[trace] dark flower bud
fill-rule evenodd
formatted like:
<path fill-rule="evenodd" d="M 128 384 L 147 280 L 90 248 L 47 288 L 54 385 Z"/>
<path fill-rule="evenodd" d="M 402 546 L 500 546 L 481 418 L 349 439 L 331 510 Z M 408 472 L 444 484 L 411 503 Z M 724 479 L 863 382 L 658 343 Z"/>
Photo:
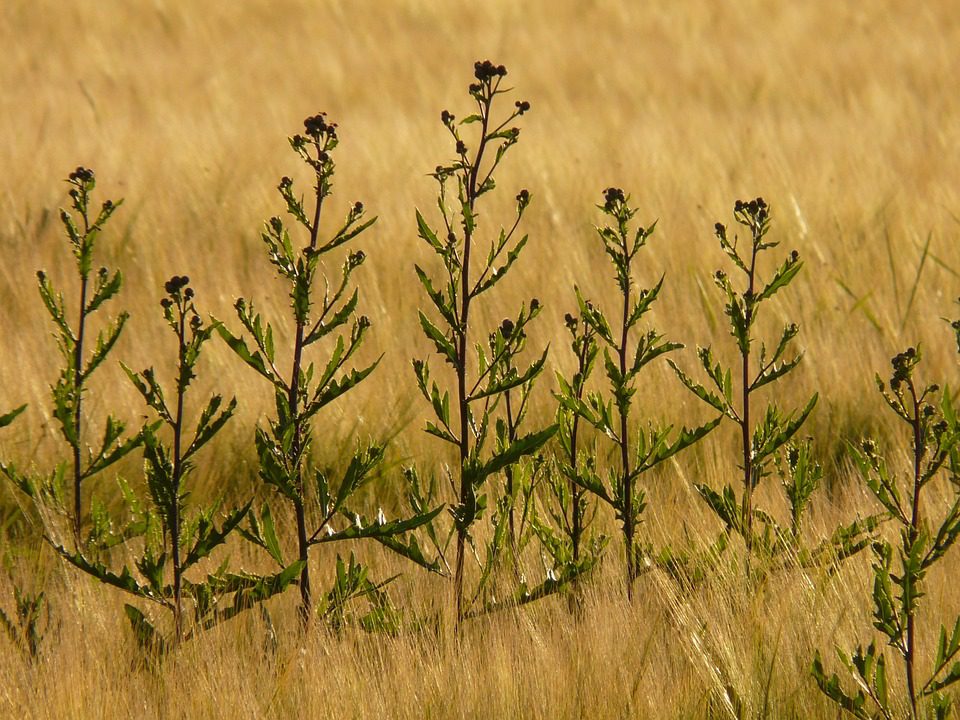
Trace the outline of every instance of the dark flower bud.
<path fill-rule="evenodd" d="M 64 210 L 61 209 L 60 214 L 60 218 L 63 223 L 67 223 L 70 219 L 70 217 L 69 213 Z"/>
<path fill-rule="evenodd" d="M 450 125 L 454 121 L 455 117 L 453 114 L 446 110 L 441 111 L 441 120 L 444 125 Z"/>
<path fill-rule="evenodd" d="M 292 186 L 292 179 L 287 176 L 283 176 L 280 181 L 278 186 L 281 191 L 284 191 L 288 189 Z"/>
<path fill-rule="evenodd" d="M 532 298 L 530 305 L 531 312 L 535 312 L 540 309 L 541 304 L 538 298 Z"/>
<path fill-rule="evenodd" d="M 174 278 L 165 282 L 164 287 L 165 292 L 172 295 L 176 293 L 179 288 L 175 282 L 175 278 Z"/>
<path fill-rule="evenodd" d="M 719 282 L 723 282 L 726 278 L 726 273 L 722 270 L 717 270 L 715 273 L 715 279 Z"/>
<path fill-rule="evenodd" d="M 202 320 L 198 315 L 194 315 L 191 319 L 190 324 L 191 328 L 195 331 L 197 331 L 201 328 L 202 324 Z"/>
<path fill-rule="evenodd" d="M 447 240 L 449 244 L 451 244 L 455 243 L 456 239 L 456 238 L 455 234 L 451 231 L 449 231 L 447 236 Z"/>
<path fill-rule="evenodd" d="M 799 259 L 799 253 L 796 249 L 791 252 L 790 258 L 792 262 L 797 262 Z"/>
<path fill-rule="evenodd" d="M 467 151 L 467 148 L 465 144 L 462 140 L 458 140 L 456 144 L 456 150 L 457 154 L 461 155 L 465 155 Z"/>
<path fill-rule="evenodd" d="M 357 321 L 357 326 L 361 331 L 366 329 L 371 326 L 371 322 L 366 315 L 361 315 Z"/>
<path fill-rule="evenodd" d="M 112 210 L 114 206 L 113 202 L 109 199 L 102 202 L 102 211 L 108 212 Z"/>
<path fill-rule="evenodd" d="M 519 115 L 522 115 L 529 111 L 531 107 L 530 103 L 527 101 L 516 101 L 515 106 Z"/>
<path fill-rule="evenodd" d="M 244 298 L 237 298 L 234 305 L 235 309 L 240 312 L 244 311 L 246 306 Z"/>
<path fill-rule="evenodd" d="M 70 173 L 69 178 L 72 181 L 84 183 L 88 183 L 94 179 L 94 171 L 78 165 L 74 172 Z"/>
<path fill-rule="evenodd" d="M 933 427 L 934 434 L 941 435 L 948 431 L 948 423 L 944 420 L 939 420 Z"/>
<path fill-rule="evenodd" d="M 923 417 L 928 418 L 935 416 L 935 410 L 930 404 L 925 404 L 922 409 L 922 413 Z"/>
<path fill-rule="evenodd" d="M 501 324 L 499 329 L 502 336 L 506 339 L 508 339 L 514 331 L 515 327 L 514 323 L 509 319 L 504 319 Z"/>
<path fill-rule="evenodd" d="M 353 207 L 353 212 L 358 215 L 362 213 L 364 209 L 363 203 L 359 201 L 356 201 Z"/>
<path fill-rule="evenodd" d="M 891 378 L 890 385 L 891 390 L 896 391 L 900 388 L 901 384 L 901 378 L 895 376 Z"/>
<path fill-rule="evenodd" d="M 75 201 L 79 200 L 80 195 L 79 191 L 74 188 L 69 191 L 69 196 Z"/>
<path fill-rule="evenodd" d="M 715 235 L 719 238 L 725 237 L 726 231 L 725 226 L 721 223 L 717 222 L 714 227 Z"/>
<path fill-rule="evenodd" d="M 607 210 L 613 210 L 616 204 L 625 202 L 625 196 L 623 190 L 619 188 L 611 187 L 604 190 L 605 206 Z"/>
<path fill-rule="evenodd" d="M 188 300 L 192 299 L 193 298 L 195 294 L 193 289 L 188 287 L 185 291 L 184 293 L 184 297 Z"/>
<path fill-rule="evenodd" d="M 866 439 L 861 442 L 861 448 L 865 454 L 870 455 L 874 455 L 876 452 L 876 443 L 872 440 Z"/>
<path fill-rule="evenodd" d="M 787 454 L 787 460 L 791 468 L 795 468 L 799 462 L 800 452 L 797 447 L 789 447 Z"/>
<path fill-rule="evenodd" d="M 530 200 L 530 194 L 527 189 L 523 189 L 517 194 L 516 198 L 518 205 L 524 208 L 529 204 Z"/>
<path fill-rule="evenodd" d="M 304 126 L 306 134 L 310 136 L 317 137 L 329 129 L 325 120 L 325 113 L 319 113 L 319 114 L 309 117 L 304 120 Z"/>
<path fill-rule="evenodd" d="M 329 154 L 325 151 L 320 151 L 318 154 L 318 161 L 322 163 L 328 162 L 329 158 Z"/>
<path fill-rule="evenodd" d="M 940 386 L 936 383 L 931 385 L 928 389 L 931 393 L 935 393 L 939 392 L 940 388 Z"/>
<path fill-rule="evenodd" d="M 36 275 L 37 277 L 40 282 L 44 282 L 46 279 L 46 275 L 45 271 L 41 270 L 37 270 Z"/>
<path fill-rule="evenodd" d="M 470 93 L 474 95 L 480 93 L 482 89 L 482 85 L 475 83 L 469 85 L 468 89 Z"/>
<path fill-rule="evenodd" d="M 507 70 L 504 65 L 501 64 L 496 67 L 496 74 L 501 77 L 503 77 L 507 75 Z"/>
<path fill-rule="evenodd" d="M 168 298 L 164 298 L 160 301 L 160 305 L 161 305 L 163 309 L 167 310 L 168 309 L 172 306 L 173 302 Z"/>
<path fill-rule="evenodd" d="M 351 253 L 348 259 L 348 263 L 351 269 L 358 267 L 365 261 L 365 253 L 362 251 L 357 251 L 352 253 Z"/>
<path fill-rule="evenodd" d="M 735 202 L 734 209 L 734 213 L 738 213 L 742 212 L 744 208 L 744 204 L 742 200 L 738 200 Z"/>
<path fill-rule="evenodd" d="M 564 321 L 566 326 L 571 329 L 575 328 L 578 322 L 576 318 L 570 313 L 566 313 L 564 317 Z"/>

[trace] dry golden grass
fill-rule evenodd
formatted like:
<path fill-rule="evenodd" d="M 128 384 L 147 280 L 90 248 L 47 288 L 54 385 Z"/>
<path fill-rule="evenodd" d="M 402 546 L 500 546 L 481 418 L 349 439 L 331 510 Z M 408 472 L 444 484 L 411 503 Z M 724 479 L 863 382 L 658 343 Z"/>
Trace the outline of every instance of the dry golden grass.
<path fill-rule="evenodd" d="M 135 368 L 167 357 L 157 307 L 163 279 L 188 272 L 204 309 L 229 320 L 236 295 L 254 295 L 269 315 L 284 311 L 285 296 L 271 291 L 257 233 L 263 219 L 280 211 L 275 181 L 297 167 L 284 140 L 307 114 L 324 109 L 342 126 L 336 203 L 362 200 L 381 219 L 365 243 L 362 306 L 375 322 L 371 353 L 387 353 L 373 380 L 332 411 L 319 460 L 333 464 L 356 439 L 398 433 L 391 452 L 432 472 L 443 459 L 434 441 L 420 432 L 426 408 L 414 395 L 408 358 L 424 350 L 417 333 L 414 257 L 426 258 L 414 231 L 413 207 L 433 208 L 432 167 L 451 154 L 437 117 L 444 106 L 462 115 L 472 62 L 485 56 L 507 65 L 519 96 L 532 102 L 521 139 L 498 180 L 506 200 L 521 186 L 533 192 L 527 254 L 500 297 L 505 308 L 536 294 L 547 306 L 533 344 L 553 341 L 553 363 L 566 365 L 561 317 L 573 306 L 573 283 L 604 299 L 611 273 L 591 230 L 601 189 L 613 183 L 632 192 L 643 222 L 660 219 L 640 280 L 668 277 L 654 323 L 685 344 L 728 344 L 710 274 L 724 263 L 710 231 L 715 220 L 729 221 L 733 199 L 761 194 L 774 206 L 774 238 L 800 251 L 807 265 L 776 311 L 799 324 L 807 358 L 782 400 L 787 404 L 819 389 L 822 401 L 810 429 L 827 457 L 868 428 L 889 430 L 872 387 L 872 374 L 907 344 L 925 343 L 927 376 L 951 381 L 957 364 L 943 321 L 960 289 L 960 96 L 954 91 L 960 58 L 960 17 L 951 1 L 854 3 L 685 0 L 662 4 L 564 0 L 471 3 L 413 0 L 85 3 L 9 0 L 0 7 L 0 169 L 0 409 L 29 401 L 30 410 L 1 440 L 4 456 L 49 468 L 61 445 L 45 406 L 58 361 L 32 278 L 40 266 L 67 289 L 72 267 L 54 212 L 64 201 L 63 176 L 78 163 L 96 168 L 101 196 L 127 199 L 100 246 L 104 263 L 122 268 L 128 280 L 120 302 L 134 315 L 117 355 Z M 725 575 L 697 596 L 681 596 L 654 573 L 642 578 L 635 606 L 624 604 L 615 544 L 599 577 L 592 581 L 584 621 L 572 625 L 560 602 L 474 623 L 458 645 L 450 636 L 314 638 L 301 650 L 290 641 L 294 612 L 287 598 L 272 606 L 282 641 L 275 655 L 263 651 L 264 627 L 255 616 L 187 647 L 153 673 L 129 671 L 135 654 L 115 597 L 44 559 L 57 629 L 39 666 L 30 668 L 6 645 L 0 655 L 0 706 L 5 716 L 37 717 L 660 718 L 725 716 L 717 684 L 732 682 L 748 704 L 746 717 L 834 717 L 807 675 L 813 650 L 851 639 L 868 626 L 866 562 L 851 563 L 836 579 L 798 574 L 750 597 Z M 644 531 L 654 541 L 704 541 L 717 530 L 690 488 L 694 480 L 718 484 L 733 468 L 734 437 L 722 431 L 692 457 L 656 474 Z M 245 405 L 199 475 L 207 489 L 251 485 L 250 427 L 271 400 L 254 377 L 219 348 L 200 370 Z M 643 390 L 642 408 L 672 421 L 692 423 L 700 412 L 668 373 L 657 370 Z M 828 467 L 835 492 L 816 509 L 815 527 L 869 508 L 841 461 Z M 115 365 L 105 369 L 86 406 L 95 417 L 114 407 L 136 419 L 141 407 Z M 444 582 L 410 572 L 394 589 L 401 604 L 415 609 L 433 606 Z M 946 576 L 937 575 L 924 605 L 933 615 L 958 609 Z M 18 573 L 33 571 L 22 549 L 12 549 Z M 389 476 L 382 493 L 397 492 Z"/>

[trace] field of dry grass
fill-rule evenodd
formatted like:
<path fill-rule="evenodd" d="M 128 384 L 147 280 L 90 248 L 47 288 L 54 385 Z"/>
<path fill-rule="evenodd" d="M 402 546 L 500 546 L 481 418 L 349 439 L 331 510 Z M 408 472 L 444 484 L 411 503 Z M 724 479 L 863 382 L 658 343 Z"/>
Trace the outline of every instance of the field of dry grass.
<path fill-rule="evenodd" d="M 665 291 L 652 318 L 657 327 L 688 347 L 677 361 L 692 368 L 696 344 L 729 345 L 712 273 L 725 262 L 711 231 L 715 221 L 730 222 L 733 200 L 762 194 L 774 208 L 773 238 L 799 250 L 807 265 L 768 320 L 797 320 L 806 359 L 781 400 L 788 404 L 819 390 L 822 401 L 808 428 L 827 463 L 829 492 L 815 508 L 814 528 L 871 508 L 842 456 L 844 441 L 870 431 L 891 437 L 872 378 L 904 346 L 923 343 L 927 376 L 956 384 L 956 357 L 946 324 L 960 290 L 960 97 L 954 90 L 960 59 L 960 18 L 951 1 L 849 3 L 685 0 L 661 4 L 587 0 L 467 3 L 414 0 L 87 3 L 7 1 L 0 8 L 0 169 L 0 410 L 28 402 L 26 416 L 0 436 L 1 456 L 48 468 L 63 447 L 46 407 L 59 360 L 34 285 L 38 267 L 69 289 L 71 266 L 55 210 L 66 202 L 62 178 L 78 163 L 97 169 L 99 194 L 126 201 L 99 247 L 105 262 L 127 276 L 120 302 L 133 316 L 116 356 L 137 369 L 166 354 L 157 307 L 164 279 L 189 273 L 204 310 L 228 320 L 237 295 L 257 295 L 266 314 L 282 313 L 287 301 L 262 261 L 258 231 L 264 219 L 282 210 L 274 185 L 297 168 L 285 140 L 307 115 L 323 109 L 341 126 L 335 206 L 361 200 L 380 219 L 366 241 L 361 303 L 374 325 L 368 355 L 386 354 L 375 376 L 328 415 L 318 461 L 334 466 L 358 438 L 394 436 L 390 458 L 434 473 L 447 458 L 421 429 L 428 409 L 416 393 L 408 359 L 425 351 L 416 321 L 422 298 L 411 264 L 430 261 L 416 236 L 414 208 L 433 209 L 432 168 L 452 154 L 438 117 L 443 107 L 464 115 L 473 60 L 488 57 L 507 66 L 517 95 L 532 102 L 520 141 L 498 178 L 506 204 L 522 186 L 535 196 L 526 221 L 531 243 L 501 296 L 505 307 L 537 295 L 546 307 L 530 343 L 552 342 L 551 367 L 569 367 L 562 315 L 575 307 L 574 282 L 602 301 L 609 286 L 609 267 L 592 230 L 603 188 L 615 184 L 632 193 L 642 223 L 660 220 L 639 279 L 647 285 L 666 272 Z M 864 636 L 870 578 L 865 557 L 833 577 L 796 573 L 753 595 L 724 575 L 695 595 L 682 595 L 655 572 L 641 578 L 633 607 L 623 599 L 616 543 L 590 585 L 583 620 L 574 624 L 560 601 L 471 623 L 462 637 L 411 633 L 395 638 L 315 636 L 296 646 L 292 599 L 271 605 L 280 647 L 265 652 L 265 625 L 255 614 L 181 650 L 155 671 L 130 671 L 136 653 L 116 597 L 22 545 L 6 549 L 15 576 L 45 581 L 56 621 L 43 661 L 34 667 L 0 644 L 0 709 L 18 717 L 669 718 L 729 717 L 718 690 L 730 682 L 746 703 L 743 717 L 808 718 L 836 716 L 808 676 L 813 651 Z M 642 533 L 653 542 L 703 542 L 719 530 L 691 488 L 694 480 L 718 485 L 734 472 L 735 437 L 729 428 L 712 436 L 700 451 L 654 474 Z M 242 410 L 197 473 L 202 492 L 250 492 L 255 476 L 250 428 L 273 398 L 220 346 L 201 369 L 220 391 L 240 397 Z M 665 367 L 652 372 L 638 402 L 650 417 L 689 424 L 705 418 Z M 143 412 L 116 364 L 104 369 L 86 405 L 93 416 L 118 407 L 134 420 Z M 394 598 L 414 615 L 448 593 L 445 581 L 409 571 L 393 587 Z M 948 579 L 960 566 L 953 558 L 931 581 L 923 606 L 948 615 L 960 606 Z M 388 499 L 397 493 L 395 473 L 386 473 L 378 490 Z M 2 505 L 15 528 L 12 491 L 4 488 Z M 539 406 L 551 411 L 545 386 Z"/>

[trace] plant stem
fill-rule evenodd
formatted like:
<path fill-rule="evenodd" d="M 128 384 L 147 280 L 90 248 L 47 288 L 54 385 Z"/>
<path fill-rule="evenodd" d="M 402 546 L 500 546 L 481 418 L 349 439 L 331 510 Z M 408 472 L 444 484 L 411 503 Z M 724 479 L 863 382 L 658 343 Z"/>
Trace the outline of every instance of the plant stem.
<path fill-rule="evenodd" d="M 908 539 L 911 549 L 919 536 L 922 469 L 922 459 L 925 451 L 922 434 L 921 404 L 917 396 L 913 381 L 909 378 L 908 382 L 913 408 L 913 415 L 911 422 L 913 432 L 914 458 L 913 495 Z M 905 666 L 906 678 L 911 709 L 911 718 L 917 718 L 917 696 L 915 680 L 915 613 L 912 606 L 907 614 Z"/>
<path fill-rule="evenodd" d="M 181 308 L 179 314 L 179 322 L 177 331 L 178 347 L 177 405 L 173 428 L 173 486 L 171 516 L 170 520 L 173 569 L 175 642 L 179 643 L 182 636 L 182 573 L 180 553 L 180 486 L 182 471 L 182 458 L 181 437 L 186 375 L 189 371 L 186 362 L 185 323 L 185 310 Z"/>
<path fill-rule="evenodd" d="M 741 425 L 744 480 L 744 492 L 742 510 L 745 527 L 744 536 L 746 547 L 746 576 L 750 577 L 751 556 L 753 548 L 752 526 L 753 522 L 753 457 L 751 445 L 750 406 L 750 335 L 754 309 L 755 275 L 758 240 L 757 236 L 753 237 L 751 261 L 748 273 L 748 287 L 744 295 L 745 302 L 744 315 L 745 320 L 746 348 L 741 350 L 742 370 L 742 402 Z"/>
<path fill-rule="evenodd" d="M 620 449 L 624 506 L 623 527 L 625 538 L 627 595 L 630 601 L 633 597 L 633 582 L 636 576 L 634 545 L 635 520 L 633 510 L 633 479 L 630 468 L 629 437 L 628 417 L 629 413 L 629 401 L 623 398 L 618 401 L 620 420 Z M 622 288 L 623 300 L 620 344 L 618 348 L 619 369 L 621 379 L 626 378 L 627 350 L 631 293 L 630 261 L 626 238 L 624 236 L 625 284 Z"/>
<path fill-rule="evenodd" d="M 308 628 L 312 615 L 312 598 L 309 569 L 309 541 L 307 536 L 301 452 L 303 439 L 303 426 L 299 411 L 299 391 L 305 330 L 305 320 L 298 318 L 296 323 L 294 352 L 288 396 L 288 405 L 294 431 L 290 454 L 295 463 L 294 472 L 294 485 L 296 492 L 294 507 L 297 526 L 298 558 L 303 564 L 300 579 L 301 604 L 298 612 L 301 628 Z M 309 250 L 314 250 L 317 245 L 321 212 L 324 196 L 322 171 L 317 171 L 316 200 L 313 221 L 311 226 Z"/>
<path fill-rule="evenodd" d="M 74 479 L 74 511 L 73 524 L 75 547 L 78 553 L 81 549 L 81 515 L 82 511 L 81 496 L 82 469 L 81 464 L 81 449 L 80 445 L 82 417 L 81 409 L 83 384 L 82 369 L 88 286 L 88 273 L 81 274 L 80 305 L 77 338 L 74 357 L 74 392 L 76 393 L 74 411 L 74 423 L 75 437 L 72 447 Z"/>
<path fill-rule="evenodd" d="M 580 548 L 583 519 L 580 506 L 582 496 L 585 491 L 571 478 L 570 482 L 571 496 L 571 534 L 573 557 L 574 564 L 578 562 L 580 555 Z M 580 413 L 574 413 L 571 425 L 570 455 L 572 474 L 577 477 L 578 471 L 578 434 L 580 418 Z M 584 387 L 583 375 L 585 371 L 587 344 L 586 338 L 583 339 L 578 357 L 578 372 L 580 380 L 575 389 L 575 396 L 578 402 L 582 402 Z"/>
<path fill-rule="evenodd" d="M 457 371 L 458 407 L 460 419 L 460 503 L 462 507 L 469 503 L 473 492 L 465 472 L 470 454 L 468 393 L 467 388 L 467 369 L 469 322 L 469 313 L 471 297 L 470 278 L 470 263 L 472 239 L 472 229 L 464 223 L 464 248 L 461 275 L 461 298 L 460 327 L 458 335 L 458 364 Z M 471 218 L 475 217 L 474 212 L 478 174 L 486 144 L 489 120 L 490 96 L 480 103 L 481 117 L 481 137 L 476 157 L 470 171 L 465 194 Z M 463 619 L 463 585 L 464 559 L 467 528 L 462 522 L 458 530 L 454 585 L 457 627 Z"/>

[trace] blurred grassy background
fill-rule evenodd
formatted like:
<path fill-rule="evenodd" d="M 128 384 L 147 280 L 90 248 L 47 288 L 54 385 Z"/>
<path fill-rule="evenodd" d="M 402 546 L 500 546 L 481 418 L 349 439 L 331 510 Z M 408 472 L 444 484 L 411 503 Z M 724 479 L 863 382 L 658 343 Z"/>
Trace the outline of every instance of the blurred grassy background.
<path fill-rule="evenodd" d="M 712 271 L 726 264 L 711 231 L 715 221 L 730 223 L 733 200 L 763 195 L 774 208 L 773 238 L 799 250 L 807 265 L 789 291 L 778 297 L 764 327 L 797 320 L 807 358 L 777 401 L 790 404 L 819 389 L 822 401 L 809 427 L 826 459 L 839 459 L 843 442 L 870 429 L 888 430 L 872 380 L 895 352 L 919 341 L 926 347 L 928 377 L 952 381 L 957 360 L 943 317 L 955 316 L 960 284 L 960 97 L 955 90 L 960 57 L 960 16 L 951 0 L 914 3 L 885 0 L 857 3 L 686 0 L 662 4 L 580 0 L 437 2 L 410 0 L 86 3 L 6 1 L 0 8 L 0 137 L 0 409 L 29 401 L 28 414 L 0 437 L 2 455 L 49 468 L 62 447 L 46 405 L 59 361 L 33 277 L 40 267 L 73 296 L 72 262 L 55 213 L 66 201 L 62 178 L 79 163 L 97 170 L 99 198 L 126 199 L 98 247 L 103 263 L 124 270 L 127 287 L 109 312 L 128 307 L 133 317 L 115 356 L 135 368 L 168 363 L 171 353 L 158 307 L 163 281 L 173 274 L 190 274 L 202 308 L 234 325 L 232 305 L 238 294 L 254 298 L 269 316 L 283 315 L 287 301 L 260 252 L 259 225 L 283 209 L 274 188 L 281 174 L 305 180 L 285 140 L 306 116 L 322 109 L 341 125 L 336 192 L 327 228 L 339 221 L 349 204 L 359 199 L 381 219 L 359 244 L 370 258 L 362 270 L 362 308 L 375 323 L 366 356 L 386 355 L 374 378 L 342 401 L 322 421 L 318 460 L 333 465 L 357 440 L 396 434 L 392 458 L 437 470 L 442 449 L 420 431 L 428 409 L 415 393 L 409 359 L 426 351 L 415 320 L 423 299 L 411 265 L 433 261 L 416 236 L 413 208 L 434 209 L 434 183 L 426 174 L 453 154 L 438 113 L 467 114 L 473 60 L 487 57 L 508 67 L 516 98 L 531 101 L 520 141 L 498 176 L 500 190 L 481 218 L 489 234 L 508 218 L 516 190 L 526 186 L 535 197 L 524 227 L 532 239 L 517 269 L 480 312 L 489 325 L 536 295 L 547 306 L 529 346 L 550 342 L 552 367 L 569 366 L 562 316 L 574 307 L 573 283 L 600 302 L 610 298 L 611 271 L 592 229 L 602 188 L 617 184 L 632 194 L 642 223 L 660 220 L 637 276 L 643 286 L 667 273 L 664 293 L 652 317 L 657 328 L 689 346 L 676 360 L 692 369 L 695 344 L 729 346 Z M 267 387 L 218 346 L 200 369 L 206 387 L 239 396 L 243 410 L 207 456 L 197 480 L 215 490 L 252 481 L 252 423 L 273 402 Z M 730 470 L 735 438 L 719 431 L 697 456 L 658 474 L 648 528 L 653 537 L 673 537 L 703 512 L 689 491 L 691 476 L 718 484 Z M 646 415 L 689 424 L 704 416 L 669 371 L 652 371 L 638 399 Z M 85 405 L 94 418 L 111 409 L 134 421 L 144 413 L 116 363 L 104 368 Z M 543 420 L 550 411 L 551 370 L 540 389 Z M 844 482 L 843 462 L 837 463 L 827 482 Z M 783 645 L 812 642 L 798 630 Z M 860 503 L 857 492 L 837 503 Z"/>

